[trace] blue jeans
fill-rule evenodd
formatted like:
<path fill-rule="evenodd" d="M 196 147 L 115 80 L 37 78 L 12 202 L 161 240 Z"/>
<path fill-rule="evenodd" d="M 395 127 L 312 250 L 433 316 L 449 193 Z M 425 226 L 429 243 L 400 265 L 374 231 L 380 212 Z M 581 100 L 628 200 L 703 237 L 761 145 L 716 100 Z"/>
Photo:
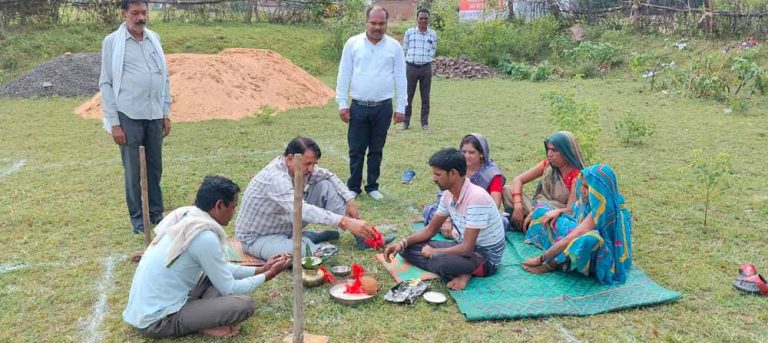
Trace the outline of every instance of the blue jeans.
<path fill-rule="evenodd" d="M 380 175 L 380 168 L 383 155 L 383 150 L 393 114 L 391 98 L 377 106 L 370 107 L 360 105 L 353 101 L 350 107 L 350 119 L 348 127 L 348 138 L 350 165 L 350 176 L 346 183 L 349 189 L 357 193 L 361 193 L 362 176 L 366 150 L 368 151 L 367 158 L 367 182 L 364 190 L 369 193 L 379 189 L 377 181 Z"/>

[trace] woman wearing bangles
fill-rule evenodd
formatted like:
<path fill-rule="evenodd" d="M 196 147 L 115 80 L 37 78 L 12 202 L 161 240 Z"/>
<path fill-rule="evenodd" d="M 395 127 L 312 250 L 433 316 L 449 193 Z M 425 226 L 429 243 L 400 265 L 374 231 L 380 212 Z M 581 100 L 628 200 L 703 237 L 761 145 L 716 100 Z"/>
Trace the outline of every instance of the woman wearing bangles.
<path fill-rule="evenodd" d="M 526 232 L 532 218 L 531 211 L 534 206 L 544 206 L 551 210 L 559 210 L 554 215 L 562 212 L 570 213 L 570 209 L 575 201 L 578 190 L 572 186 L 574 181 L 580 170 L 585 167 L 579 146 L 574 135 L 566 131 L 558 131 L 544 140 L 547 158 L 529 170 L 515 177 L 511 185 L 505 186 L 502 192 L 505 212 L 510 213 L 510 227 L 514 230 Z M 532 200 L 523 193 L 523 185 L 541 177 Z"/>
<path fill-rule="evenodd" d="M 623 284 L 632 265 L 631 216 L 618 189 L 617 180 L 614 172 L 608 165 L 595 165 L 583 169 L 575 187 L 581 190 L 573 208 L 574 217 L 564 214 L 556 216 L 546 216 L 544 207 L 535 209 L 533 214 L 534 220 L 526 236 L 526 243 L 532 244 L 546 251 L 539 256 L 528 259 L 523 264 L 523 269 L 532 273 L 539 274 L 559 269 L 566 271 L 577 271 L 585 275 L 594 276 L 602 284 Z M 537 231 L 541 234 L 531 234 Z"/>

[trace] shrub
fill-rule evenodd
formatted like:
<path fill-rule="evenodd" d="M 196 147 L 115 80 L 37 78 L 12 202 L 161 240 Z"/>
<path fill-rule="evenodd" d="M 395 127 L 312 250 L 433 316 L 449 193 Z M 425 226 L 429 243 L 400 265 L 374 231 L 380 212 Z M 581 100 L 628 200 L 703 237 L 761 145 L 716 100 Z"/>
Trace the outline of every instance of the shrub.
<path fill-rule="evenodd" d="M 598 110 L 597 105 L 576 101 L 573 92 L 557 91 L 543 93 L 542 98 L 550 103 L 550 120 L 558 130 L 565 130 L 569 131 L 575 135 L 581 148 L 585 161 L 593 161 L 598 159 L 597 153 L 598 147 L 598 137 L 601 131 L 598 120 Z"/>
<path fill-rule="evenodd" d="M 531 72 L 530 80 L 535 81 L 545 81 L 549 79 L 552 74 L 552 66 L 545 61 L 540 64 L 534 68 L 532 74 Z"/>
<path fill-rule="evenodd" d="M 647 119 L 635 114 L 629 114 L 615 123 L 615 133 L 623 144 L 627 145 L 634 144 L 638 145 L 643 144 L 645 139 L 651 137 L 655 132 L 656 127 L 654 123 L 647 120 Z"/>
<path fill-rule="evenodd" d="M 344 46 L 347 40 L 354 35 L 361 33 L 365 30 L 364 15 L 365 3 L 361 0 L 350 0 L 343 3 L 344 7 L 338 9 L 336 18 L 332 18 L 325 21 L 324 25 L 324 30 L 329 33 L 325 37 L 321 47 L 321 53 L 328 60 L 336 62 L 340 59 Z"/>
<path fill-rule="evenodd" d="M 526 63 L 522 62 L 518 63 L 511 61 L 509 62 L 501 62 L 499 65 L 499 70 L 506 75 L 507 75 L 513 80 L 528 80 L 531 76 L 532 67 Z"/>
<path fill-rule="evenodd" d="M 621 62 L 621 50 L 609 43 L 594 43 L 589 41 L 585 41 L 580 43 L 577 47 L 563 51 L 563 56 L 565 60 L 573 68 L 572 71 L 575 74 L 580 74 L 588 77 L 596 75 L 601 71 L 610 69 Z"/>
<path fill-rule="evenodd" d="M 712 200 L 719 194 L 720 190 L 727 188 L 729 178 L 733 173 L 730 156 L 726 153 L 721 153 L 715 156 L 706 154 L 699 150 L 693 150 L 691 160 L 691 165 L 685 169 L 690 168 L 690 173 L 695 180 L 694 184 L 704 192 L 704 228 L 707 228 L 708 211 Z"/>

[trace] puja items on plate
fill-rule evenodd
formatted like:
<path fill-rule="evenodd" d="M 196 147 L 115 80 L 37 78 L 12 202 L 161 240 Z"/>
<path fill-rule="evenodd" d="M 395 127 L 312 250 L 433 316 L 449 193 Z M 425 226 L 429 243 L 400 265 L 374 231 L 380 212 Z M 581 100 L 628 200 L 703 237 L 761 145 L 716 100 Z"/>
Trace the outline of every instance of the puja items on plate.
<path fill-rule="evenodd" d="M 360 294 L 375 295 L 378 291 L 378 285 L 377 281 L 373 278 L 369 276 L 364 275 L 365 271 L 363 267 L 354 263 L 352 266 L 352 272 L 353 282 L 346 284 L 346 288 L 344 293 L 349 294 Z"/>

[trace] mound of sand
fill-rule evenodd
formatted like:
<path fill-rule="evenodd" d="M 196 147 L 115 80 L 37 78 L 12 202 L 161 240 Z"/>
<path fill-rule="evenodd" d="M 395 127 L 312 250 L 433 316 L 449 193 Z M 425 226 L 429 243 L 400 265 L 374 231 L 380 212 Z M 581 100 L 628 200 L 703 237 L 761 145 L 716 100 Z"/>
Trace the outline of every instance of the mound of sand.
<path fill-rule="evenodd" d="M 334 91 L 299 67 L 277 53 L 269 50 L 247 49 L 227 49 L 216 55 L 188 54 L 170 54 L 166 56 L 169 69 L 173 104 L 171 110 L 171 117 L 174 122 L 199 121 L 213 119 L 239 119 L 260 113 L 265 105 L 280 111 L 289 109 L 324 105 L 335 95 Z M 85 118 L 102 118 L 101 97 L 99 93 L 89 101 L 77 108 L 76 112 Z"/>

